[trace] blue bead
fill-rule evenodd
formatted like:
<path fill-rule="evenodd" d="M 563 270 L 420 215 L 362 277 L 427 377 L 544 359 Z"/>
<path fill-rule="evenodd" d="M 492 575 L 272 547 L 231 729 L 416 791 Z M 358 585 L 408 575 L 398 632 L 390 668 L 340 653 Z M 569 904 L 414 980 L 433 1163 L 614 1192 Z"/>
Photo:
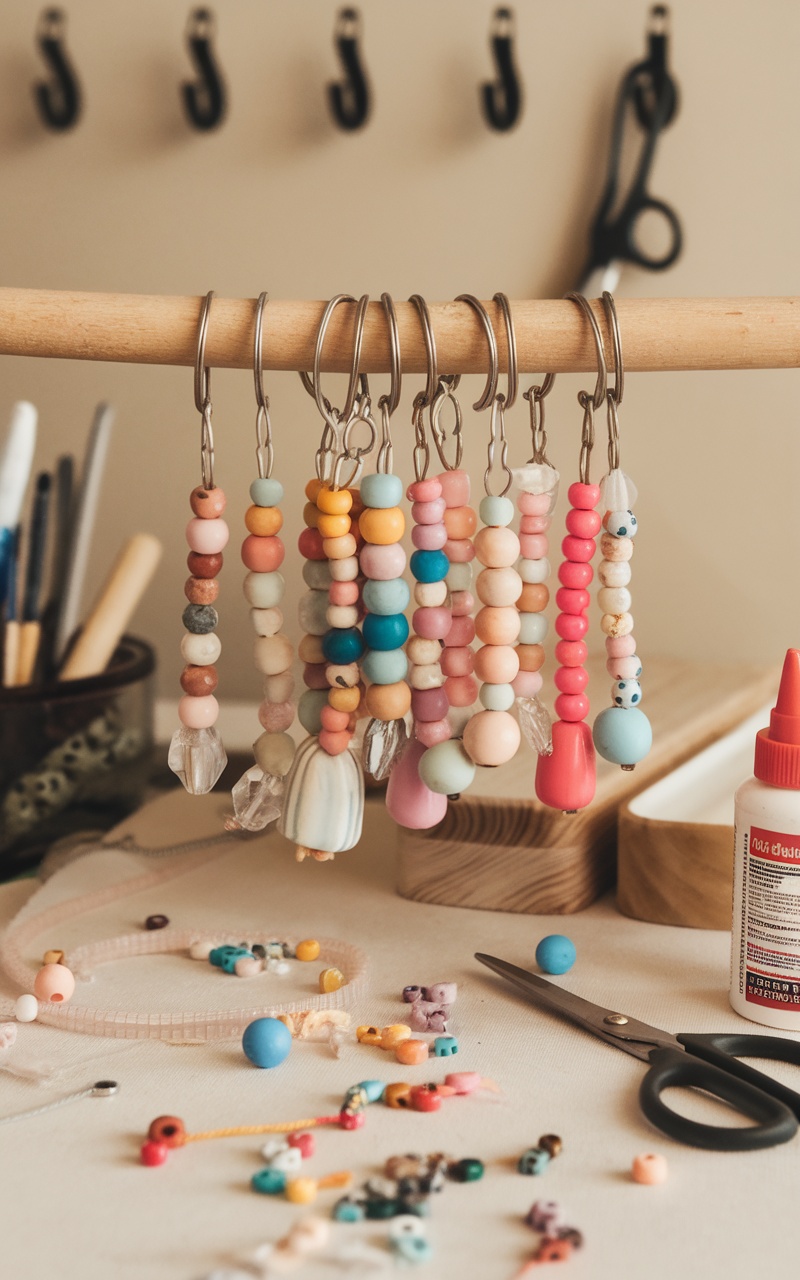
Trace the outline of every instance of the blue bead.
<path fill-rule="evenodd" d="M 405 643 L 409 633 L 409 623 L 402 613 L 385 616 L 374 614 L 367 614 L 363 622 L 363 641 L 370 650 L 379 650 L 386 651 L 398 649 Z"/>
<path fill-rule="evenodd" d="M 408 668 L 408 660 L 404 651 L 400 648 L 392 650 L 376 650 L 367 653 L 363 659 L 362 668 L 363 674 L 368 681 L 377 684 L 391 684 L 403 680 L 406 676 Z"/>
<path fill-rule="evenodd" d="M 636 707 L 607 707 L 596 717 L 593 728 L 594 745 L 599 755 L 614 764 L 631 767 L 646 757 L 652 744 L 652 731 L 648 718 L 642 710 Z"/>
<path fill-rule="evenodd" d="M 378 1080 L 361 1081 L 357 1087 L 366 1094 L 367 1100 L 370 1104 L 380 1102 L 385 1091 L 386 1083 Z"/>
<path fill-rule="evenodd" d="M 550 1156 L 548 1152 L 540 1148 L 535 1147 L 526 1150 L 520 1158 L 517 1167 L 519 1173 L 530 1176 L 537 1176 L 543 1173 L 550 1161 Z"/>
<path fill-rule="evenodd" d="M 414 578 L 418 581 L 427 583 L 441 581 L 446 577 L 450 566 L 448 558 L 442 550 L 416 550 L 410 557 L 410 568 Z"/>
<path fill-rule="evenodd" d="M 332 1210 L 332 1216 L 334 1220 L 346 1222 L 355 1222 L 363 1220 L 365 1216 L 365 1212 L 364 1205 L 353 1199 L 351 1197 L 345 1196 L 335 1203 Z"/>
<path fill-rule="evenodd" d="M 536 948 L 535 957 L 538 965 L 545 972 L 551 974 L 562 974 L 568 972 L 576 961 L 576 950 L 572 941 L 567 936 L 555 934 L 547 936 L 540 941 Z"/>
<path fill-rule="evenodd" d="M 271 478 L 258 478 L 251 483 L 249 492 L 251 500 L 254 504 L 263 507 L 272 507 L 280 504 L 284 495 L 284 489 L 280 482 Z"/>
<path fill-rule="evenodd" d="M 328 694 L 326 690 L 316 690 L 308 689 L 303 692 L 298 702 L 297 714 L 299 722 L 311 736 L 317 736 L 321 730 L 322 726 L 320 715 L 322 708 L 328 704 Z"/>
<path fill-rule="evenodd" d="M 374 474 L 363 477 L 360 486 L 360 492 L 364 505 L 371 508 L 387 509 L 398 506 L 402 500 L 403 494 L 403 481 L 398 475 L 388 474 Z"/>
<path fill-rule="evenodd" d="M 487 495 L 480 501 L 479 512 L 480 518 L 483 524 L 489 526 L 508 526 L 514 518 L 515 510 L 513 502 L 508 497 Z"/>
<path fill-rule="evenodd" d="M 285 1189 L 287 1181 L 286 1173 L 278 1169 L 267 1167 L 254 1174 L 251 1179 L 251 1188 L 260 1194 L 273 1195 L 281 1194 Z"/>
<path fill-rule="evenodd" d="M 410 598 L 410 587 L 403 577 L 389 580 L 368 580 L 365 584 L 363 590 L 363 600 L 366 610 L 370 613 L 381 615 L 389 615 L 403 612 L 409 604 Z"/>
<path fill-rule="evenodd" d="M 256 1019 L 246 1027 L 242 1040 L 242 1047 L 247 1058 L 257 1066 L 263 1068 L 272 1068 L 283 1062 L 288 1055 L 291 1048 L 292 1040 L 291 1034 L 287 1026 L 277 1018 L 265 1017 Z"/>
<path fill-rule="evenodd" d="M 458 1051 L 458 1043 L 455 1037 L 448 1035 L 436 1037 L 434 1041 L 434 1056 L 439 1057 L 443 1057 L 455 1055 Z"/>
<path fill-rule="evenodd" d="M 209 954 L 209 961 L 212 965 L 222 968 L 224 972 L 231 974 L 235 972 L 235 964 L 237 960 L 244 957 L 253 958 L 253 953 L 246 948 L 229 945 L 224 945 L 213 949 Z"/>
<path fill-rule="evenodd" d="M 365 643 L 360 631 L 355 627 L 349 628 L 333 628 L 326 633 L 322 640 L 323 653 L 327 661 L 337 665 L 347 665 L 359 659 L 364 651 Z"/>

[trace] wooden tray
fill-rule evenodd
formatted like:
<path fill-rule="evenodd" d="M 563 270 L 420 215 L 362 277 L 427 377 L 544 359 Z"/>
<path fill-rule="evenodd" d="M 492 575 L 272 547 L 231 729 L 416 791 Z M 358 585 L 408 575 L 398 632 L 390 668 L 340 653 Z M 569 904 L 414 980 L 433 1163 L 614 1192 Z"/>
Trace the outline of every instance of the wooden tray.
<path fill-rule="evenodd" d="M 650 755 L 630 773 L 599 760 L 597 795 L 591 807 L 571 816 L 541 806 L 534 794 L 535 755 L 524 745 L 513 762 L 497 771 L 480 770 L 472 791 L 448 807 L 446 819 L 427 833 L 400 829 L 397 890 L 405 898 L 438 904 L 526 913 L 565 914 L 583 909 L 614 883 L 617 813 L 622 803 L 733 727 L 773 697 L 778 686 L 779 668 L 744 664 L 728 666 L 697 664 L 671 659 L 651 659 L 647 662 L 644 706 L 653 726 L 654 744 Z M 607 674 L 602 656 L 590 663 L 593 711 L 606 705 Z"/>

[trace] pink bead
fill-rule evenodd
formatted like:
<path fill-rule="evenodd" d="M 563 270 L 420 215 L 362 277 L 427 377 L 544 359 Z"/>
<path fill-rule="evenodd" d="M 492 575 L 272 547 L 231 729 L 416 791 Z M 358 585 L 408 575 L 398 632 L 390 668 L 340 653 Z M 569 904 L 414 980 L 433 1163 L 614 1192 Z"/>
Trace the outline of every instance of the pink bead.
<path fill-rule="evenodd" d="M 441 485 L 441 489 L 448 508 L 453 508 L 468 505 L 470 498 L 470 478 L 468 473 L 460 468 L 442 472 L 438 478 Z"/>
<path fill-rule="evenodd" d="M 588 619 L 583 615 L 560 614 L 556 619 L 555 630 L 561 639 L 569 641 L 581 641 L 586 634 L 589 626 Z"/>
<path fill-rule="evenodd" d="M 290 727 L 294 718 L 294 707 L 291 701 L 276 703 L 263 700 L 258 709 L 258 718 L 265 731 L 273 733 L 281 733 Z"/>
<path fill-rule="evenodd" d="M 207 489 L 203 486 L 197 486 L 190 495 L 190 505 L 194 515 L 207 519 L 215 519 L 222 515 L 226 505 L 226 497 L 224 491 L 217 487 Z"/>
<path fill-rule="evenodd" d="M 554 683 L 561 693 L 573 695 L 582 693 L 588 682 L 588 674 L 583 666 L 562 666 L 555 672 Z"/>
<path fill-rule="evenodd" d="M 444 687 L 450 705 L 454 707 L 467 707 L 472 705 L 477 699 L 479 687 L 476 679 L 471 675 L 447 678 Z"/>
<path fill-rule="evenodd" d="M 539 534 L 546 533 L 551 525 L 552 521 L 549 516 L 532 515 L 523 515 L 520 520 L 519 525 L 519 530 L 520 534 Z"/>
<path fill-rule="evenodd" d="M 435 721 L 420 721 L 415 724 L 414 731 L 415 738 L 426 747 L 430 747 L 447 740 L 452 736 L 451 726 L 446 718 Z"/>
<path fill-rule="evenodd" d="M 326 672 L 327 663 L 319 664 L 305 664 L 303 679 L 307 688 L 317 690 L 329 688 L 327 681 Z"/>
<path fill-rule="evenodd" d="M 522 492 L 517 496 L 517 508 L 524 515 L 546 515 L 550 512 L 551 506 L 551 495 L 547 494 L 537 494 Z"/>
<path fill-rule="evenodd" d="M 568 500 L 571 507 L 581 509 L 591 509 L 597 506 L 600 500 L 600 486 L 575 482 L 568 488 Z"/>
<path fill-rule="evenodd" d="M 578 538 L 573 535 L 567 535 L 562 542 L 562 552 L 566 560 L 576 562 L 589 562 L 595 554 L 595 542 L 591 539 Z"/>
<path fill-rule="evenodd" d="M 335 732 L 341 731 L 349 728 L 350 718 L 349 713 L 338 710 L 328 704 L 324 704 L 320 710 L 320 720 L 322 728 Z"/>
<path fill-rule="evenodd" d="M 617 680 L 637 679 L 640 673 L 641 663 L 636 654 L 628 656 L 608 659 L 606 665 L 607 673 Z"/>
<path fill-rule="evenodd" d="M 443 639 L 451 626 L 451 614 L 449 608 L 439 606 L 437 607 L 422 607 L 415 610 L 412 619 L 412 629 L 418 635 L 427 639 Z"/>
<path fill-rule="evenodd" d="M 482 710 L 471 717 L 465 727 L 463 735 L 463 744 L 467 753 L 477 766 L 494 767 L 507 763 L 515 755 L 520 743 L 520 728 L 515 718 L 507 711 Z"/>
<path fill-rule="evenodd" d="M 578 614 L 584 612 L 589 606 L 591 600 L 587 590 L 562 587 L 556 592 L 556 604 L 563 614 Z"/>
<path fill-rule="evenodd" d="M 421 480 L 416 481 L 409 486 L 406 492 L 407 499 L 412 502 L 426 502 L 433 501 L 441 497 L 443 490 L 440 482 L 435 476 Z"/>
<path fill-rule="evenodd" d="M 473 674 L 474 669 L 475 655 L 472 649 L 468 647 L 447 647 L 442 652 L 440 663 L 441 669 L 446 677 L 456 677 Z"/>
<path fill-rule="evenodd" d="M 475 557 L 476 552 L 475 547 L 471 539 L 459 539 L 455 540 L 449 539 L 445 542 L 444 549 L 445 553 L 451 563 L 467 563 L 472 561 Z"/>
<path fill-rule="evenodd" d="M 267 536 L 260 536 L 251 534 L 242 542 L 241 558 L 246 568 L 254 572 L 268 573 L 277 570 L 283 562 L 285 555 L 285 548 L 281 539 L 275 535 Z M 203 525 L 208 525 L 212 522 L 202 521 Z"/>
<path fill-rule="evenodd" d="M 543 685 L 543 678 L 540 671 L 535 672 L 531 671 L 520 670 L 517 675 L 511 683 L 516 697 L 534 697 L 539 693 Z"/>
<path fill-rule="evenodd" d="M 569 533 L 581 538 L 594 538 L 600 530 L 601 524 L 601 516 L 596 510 L 572 509 L 566 515 L 566 527 Z"/>
<path fill-rule="evenodd" d="M 195 517 L 188 522 L 186 529 L 186 538 L 190 549 L 198 554 L 206 555 L 217 554 L 225 548 L 229 539 L 229 531 L 227 523 L 221 518 L 207 520 L 200 517 Z"/>
<path fill-rule="evenodd" d="M 401 576 L 406 566 L 406 553 L 400 543 L 385 545 L 365 544 L 361 550 L 359 560 L 360 568 L 366 577 L 375 580 L 390 580 Z"/>
<path fill-rule="evenodd" d="M 347 730 L 341 731 L 331 731 L 323 728 L 318 735 L 318 741 L 320 746 L 328 755 L 333 756 L 343 753 L 348 747 L 352 738 L 352 733 Z"/>
<path fill-rule="evenodd" d="M 290 1147 L 296 1147 L 301 1151 L 301 1155 L 303 1159 L 311 1158 L 315 1153 L 315 1135 L 311 1132 L 294 1132 L 287 1135 L 287 1142 Z"/>
<path fill-rule="evenodd" d="M 585 562 L 564 561 L 559 565 L 558 574 L 559 581 L 566 587 L 572 589 L 584 589 L 588 587 L 592 580 L 594 573 L 592 566 Z"/>
<path fill-rule="evenodd" d="M 427 829 L 436 825 L 444 818 L 448 805 L 447 796 L 429 790 L 418 774 L 419 761 L 427 748 L 419 741 L 412 739 L 395 764 L 390 775 L 386 793 L 386 808 L 397 823 L 411 829 Z M 359 1113 L 363 1120 L 363 1112 Z"/>
<path fill-rule="evenodd" d="M 436 688 L 425 690 L 412 690 L 411 701 L 412 714 L 417 721 L 429 722 L 441 719 L 446 716 L 449 708 L 449 702 L 446 694 L 442 688 Z"/>
<path fill-rule="evenodd" d="M 549 546 L 549 541 L 546 535 L 522 532 L 519 537 L 520 554 L 526 559 L 538 560 L 543 558 L 548 554 Z"/>
<path fill-rule="evenodd" d="M 591 728 L 583 722 L 567 722 L 556 720 L 553 725 L 553 753 L 549 756 L 539 756 L 536 768 L 535 788 L 538 798 L 550 808 L 570 812 L 585 808 L 594 796 L 596 784 L 596 760 Z"/>
<path fill-rule="evenodd" d="M 636 642 L 632 632 L 626 635 L 615 637 L 608 636 L 605 642 L 606 650 L 608 657 L 625 657 L 633 655 L 636 651 Z"/>
<path fill-rule="evenodd" d="M 328 596 L 330 604 L 340 606 L 348 606 L 357 603 L 359 599 L 360 590 L 358 581 L 333 581 L 328 588 Z"/>
<path fill-rule="evenodd" d="M 657 1185 L 662 1184 L 668 1179 L 668 1167 L 666 1159 L 663 1155 L 656 1153 L 646 1153 L 635 1156 L 632 1166 L 632 1180 L 640 1184 L 647 1185 Z"/>
<path fill-rule="evenodd" d="M 477 676 L 482 680 L 493 684 L 506 683 L 511 683 L 515 678 L 519 670 L 519 657 L 514 648 L 510 646 L 485 645 L 477 651 L 475 659 L 475 668 Z"/>
<path fill-rule="evenodd" d="M 570 722 L 584 721 L 589 711 L 589 698 L 584 694 L 562 694 L 555 699 L 554 708 L 559 719 Z"/>
<path fill-rule="evenodd" d="M 74 993 L 75 987 L 75 980 L 71 970 L 61 963 L 46 963 L 38 972 L 33 984 L 33 993 L 41 1003 L 66 1003 Z"/>
<path fill-rule="evenodd" d="M 450 600 L 451 611 L 454 618 L 464 616 L 470 614 L 474 608 L 475 602 L 474 597 L 470 591 L 457 591 L 452 593 Z"/>
<path fill-rule="evenodd" d="M 423 550 L 441 550 L 447 542 L 447 531 L 443 523 L 436 524 L 417 524 L 412 527 L 411 534 L 411 539 L 415 548 Z"/>
<path fill-rule="evenodd" d="M 577 667 L 582 665 L 586 662 L 588 654 L 587 645 L 581 640 L 574 641 L 560 640 L 555 647 L 555 658 L 563 667 Z"/>
<path fill-rule="evenodd" d="M 520 553 L 520 544 L 519 539 L 514 531 L 507 527 L 485 527 L 476 534 L 475 541 L 475 548 L 481 563 L 488 567 L 509 567 L 514 565 Z"/>
<path fill-rule="evenodd" d="M 446 508 L 445 500 L 441 497 L 432 501 L 426 502 L 416 502 L 412 504 L 411 515 L 415 523 L 422 524 L 436 524 L 442 522 Z"/>
<path fill-rule="evenodd" d="M 468 646 L 475 638 L 475 623 L 469 615 L 462 615 L 454 618 L 444 638 L 446 645 L 454 647 Z"/>
<path fill-rule="evenodd" d="M 187 695 L 178 700 L 178 713 L 181 723 L 188 728 L 207 728 L 212 726 L 217 720 L 219 713 L 219 705 L 216 698 L 212 695 L 193 696 Z"/>

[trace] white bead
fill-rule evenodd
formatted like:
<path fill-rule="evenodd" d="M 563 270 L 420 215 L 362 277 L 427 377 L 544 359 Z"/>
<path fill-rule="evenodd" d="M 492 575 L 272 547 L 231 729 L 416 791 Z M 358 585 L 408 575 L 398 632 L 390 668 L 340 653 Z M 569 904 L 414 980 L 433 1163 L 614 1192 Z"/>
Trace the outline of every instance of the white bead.
<path fill-rule="evenodd" d="M 597 570 L 598 579 L 602 586 L 611 587 L 622 587 L 627 586 L 631 579 L 631 566 L 629 562 L 623 561 L 614 562 L 606 560 L 600 560 Z"/>
<path fill-rule="evenodd" d="M 284 777 L 288 772 L 291 766 L 295 751 L 295 743 L 288 733 L 271 733 L 265 731 L 253 744 L 254 759 L 264 774 L 280 777 Z"/>
<path fill-rule="evenodd" d="M 185 662 L 192 665 L 210 665 L 217 661 L 221 651 L 221 643 L 217 635 L 213 632 L 204 635 L 187 632 L 181 640 L 180 651 Z"/>
<path fill-rule="evenodd" d="M 265 700 L 274 703 L 279 703 L 289 701 L 294 693 L 295 683 L 294 677 L 290 669 L 276 674 L 266 676 L 263 682 L 263 692 Z"/>
<path fill-rule="evenodd" d="M 345 629 L 357 626 L 359 618 L 358 610 L 355 606 L 339 605 L 329 605 L 326 612 L 326 620 L 330 628 Z"/>
<path fill-rule="evenodd" d="M 283 575 L 275 571 L 266 573 L 250 572 L 245 576 L 243 584 L 243 591 L 248 602 L 256 608 L 271 608 L 279 604 L 284 594 L 285 586 Z"/>
<path fill-rule="evenodd" d="M 418 690 L 422 690 L 441 687 L 445 679 L 438 661 L 437 663 L 420 666 L 410 666 L 408 679 L 411 687 Z"/>
<path fill-rule="evenodd" d="M 445 580 L 446 584 L 450 591 L 469 590 L 471 586 L 473 573 L 471 564 L 466 562 L 458 562 L 451 564 Z"/>
<path fill-rule="evenodd" d="M 483 569 L 478 575 L 475 585 L 477 595 L 481 602 L 490 607 L 503 607 L 515 604 L 521 593 L 523 584 L 520 574 L 513 567 Z"/>
<path fill-rule="evenodd" d="M 290 1148 L 287 1138 L 283 1137 L 273 1137 L 263 1144 L 261 1148 L 261 1155 L 267 1162 L 271 1162 L 274 1157 Z"/>
<path fill-rule="evenodd" d="M 196 941 L 190 945 L 189 954 L 191 959 L 201 961 L 208 961 L 210 952 L 214 949 L 215 945 L 213 941 Z"/>
<path fill-rule="evenodd" d="M 331 561 L 329 565 L 332 579 L 336 581 L 353 581 L 358 577 L 359 571 L 359 565 L 358 558 L 354 555 L 340 559 Z"/>
<path fill-rule="evenodd" d="M 317 1215 L 307 1215 L 292 1227 L 287 1237 L 290 1247 L 296 1251 L 303 1254 L 315 1252 L 325 1247 L 330 1239 L 330 1225 L 327 1220 Z"/>
<path fill-rule="evenodd" d="M 547 581 L 551 572 L 551 566 L 546 556 L 539 559 L 529 559 L 523 558 L 518 561 L 516 566 L 523 583 L 542 583 Z"/>
<path fill-rule="evenodd" d="M 417 665 L 429 665 L 438 662 L 442 651 L 442 647 L 438 640 L 425 638 L 417 636 L 413 636 L 406 645 L 406 654 L 411 663 Z"/>
<path fill-rule="evenodd" d="M 520 627 L 518 639 L 519 644 L 542 644 L 548 632 L 549 626 L 547 617 L 542 613 L 524 613 L 520 614 Z"/>
<path fill-rule="evenodd" d="M 302 570 L 302 577 L 308 587 L 315 590 L 327 590 L 332 579 L 329 561 L 319 561 L 309 560 L 304 562 Z"/>
<path fill-rule="evenodd" d="M 284 623 L 284 616 L 281 608 L 274 607 L 270 608 L 250 608 L 250 618 L 256 634 L 260 636 L 271 636 L 281 631 Z"/>
<path fill-rule="evenodd" d="M 611 691 L 612 703 L 616 706 L 627 708 L 638 706 L 642 698 L 641 686 L 637 680 L 633 679 L 616 681 L 612 686 Z"/>
<path fill-rule="evenodd" d="M 607 512 L 603 521 L 603 527 L 615 537 L 634 538 L 637 532 L 638 523 L 632 510 L 616 511 Z"/>
<path fill-rule="evenodd" d="M 624 587 L 613 588 L 605 587 L 598 592 L 597 601 L 602 612 L 609 614 L 621 614 L 630 610 L 632 599 L 630 591 Z"/>
<path fill-rule="evenodd" d="M 269 1167 L 289 1174 L 298 1172 L 302 1165 L 302 1152 L 298 1147 L 287 1146 L 287 1148 L 273 1156 L 269 1162 Z"/>
<path fill-rule="evenodd" d="M 630 613 L 624 612 L 620 614 L 603 614 L 600 623 L 601 629 L 605 635 L 615 637 L 627 635 L 633 631 L 634 621 Z"/>
<path fill-rule="evenodd" d="M 634 654 L 629 656 L 609 658 L 606 663 L 607 672 L 616 680 L 636 680 L 641 676 L 642 666 L 638 655 Z"/>
<path fill-rule="evenodd" d="M 426 1233 L 425 1221 L 415 1214 L 400 1214 L 392 1218 L 389 1229 L 389 1238 L 393 1240 L 414 1237 L 424 1237 Z"/>
<path fill-rule="evenodd" d="M 631 560 L 633 552 L 633 541 L 629 538 L 616 538 L 605 532 L 600 538 L 600 553 L 603 558 L 612 562 L 622 562 Z"/>
<path fill-rule="evenodd" d="M 38 1002 L 36 998 L 33 994 L 26 994 L 19 996 L 15 1003 L 15 1016 L 17 1021 L 25 1023 L 34 1021 L 38 1014 Z"/>
<path fill-rule="evenodd" d="M 340 665 L 328 663 L 325 674 L 328 685 L 332 688 L 353 688 L 358 684 L 360 676 L 358 665 L 354 663 Z"/>
<path fill-rule="evenodd" d="M 421 607 L 437 607 L 444 604 L 448 595 L 448 582 L 443 580 L 438 582 L 427 583 L 419 582 L 414 585 L 414 599 L 416 604 Z"/>
<path fill-rule="evenodd" d="M 266 675 L 274 675 L 285 672 L 291 668 L 293 657 L 293 649 L 290 641 L 285 635 L 280 633 L 270 637 L 257 637 L 254 644 L 254 660 L 257 669 Z"/>

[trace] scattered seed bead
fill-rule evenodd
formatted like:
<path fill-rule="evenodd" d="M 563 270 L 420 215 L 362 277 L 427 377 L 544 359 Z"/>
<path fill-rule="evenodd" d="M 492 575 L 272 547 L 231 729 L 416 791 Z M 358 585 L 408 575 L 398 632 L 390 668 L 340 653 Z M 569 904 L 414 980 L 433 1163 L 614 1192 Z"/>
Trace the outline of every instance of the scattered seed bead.
<path fill-rule="evenodd" d="M 644 1185 L 659 1185 L 665 1183 L 668 1177 L 668 1166 L 666 1158 L 662 1155 L 657 1153 L 646 1153 L 635 1156 L 632 1167 L 632 1177 L 635 1182 Z"/>
<path fill-rule="evenodd" d="M 321 971 L 319 977 L 319 988 L 320 992 L 325 993 L 333 992 L 339 989 L 344 985 L 345 979 L 343 974 L 337 967 L 329 967 Z"/>
<path fill-rule="evenodd" d="M 168 916 L 161 914 L 156 914 L 147 917 L 145 921 L 145 929 L 149 931 L 159 930 L 168 926 L 170 922 Z"/>

